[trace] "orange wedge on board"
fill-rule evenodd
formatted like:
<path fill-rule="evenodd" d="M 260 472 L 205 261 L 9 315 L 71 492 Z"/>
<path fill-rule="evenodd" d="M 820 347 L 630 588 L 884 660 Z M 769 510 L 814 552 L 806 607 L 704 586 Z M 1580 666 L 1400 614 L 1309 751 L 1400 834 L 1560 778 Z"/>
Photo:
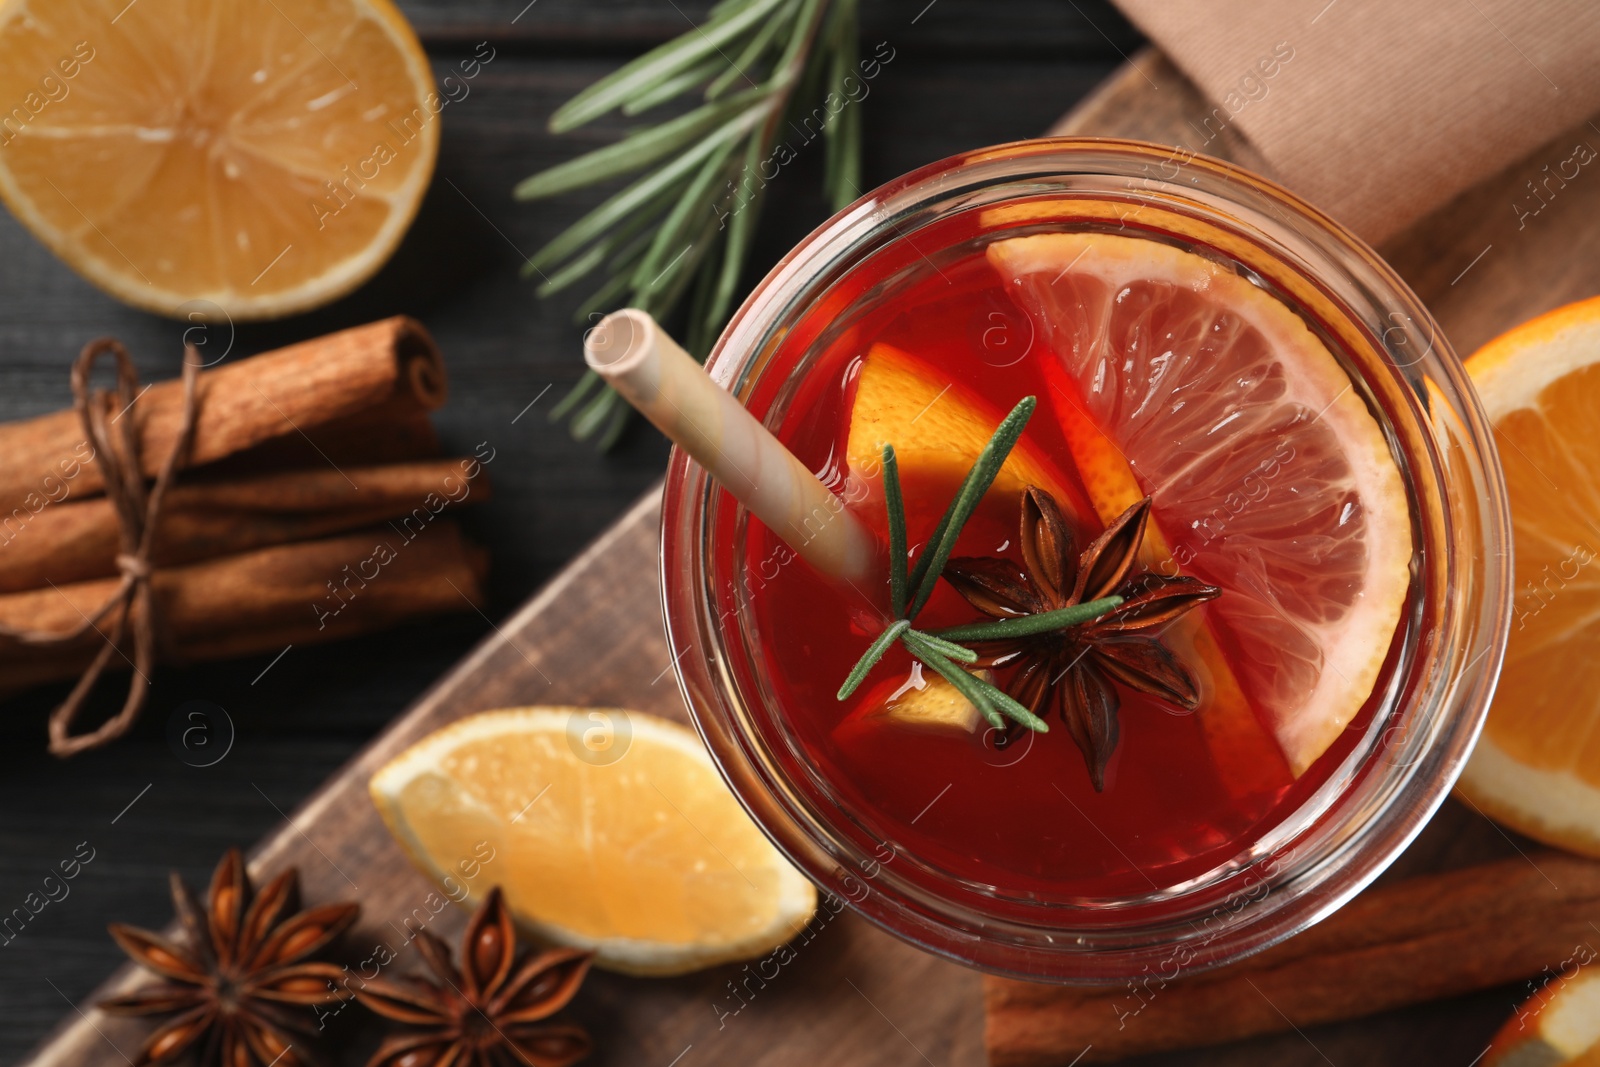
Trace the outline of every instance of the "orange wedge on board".
<path fill-rule="evenodd" d="M 1153 241 L 1098 234 L 1060 233 L 999 240 L 987 249 L 990 261 L 1058 359 L 1061 385 L 1051 395 L 1064 426 L 1080 428 L 1071 443 L 1084 481 L 1102 515 L 1114 515 L 1132 499 L 1149 494 L 1163 562 L 1225 589 L 1206 609 L 1212 630 L 1197 637 L 1197 651 L 1226 691 L 1228 676 L 1269 727 L 1295 775 L 1302 773 L 1329 747 L 1368 699 L 1389 649 L 1408 588 L 1412 538 L 1403 483 L 1381 430 L 1331 353 L 1287 307 L 1233 272 L 1196 255 Z M 1250 732 L 1241 710 L 1234 707 L 1225 732 L 1243 740 Z"/>
<path fill-rule="evenodd" d="M 438 148 L 441 107 L 428 62 L 412 30 L 389 0 L 244 0 L 199 4 L 163 0 L 8 0 L 0 8 L 0 107 L 0 193 L 8 207 L 52 251 L 90 281 L 128 303 L 162 314 L 253 319 L 285 315 L 329 302 L 367 279 L 388 259 L 413 218 L 429 182 Z"/>
<path fill-rule="evenodd" d="M 1480 349 L 1466 363 L 1494 429 L 1509 494 L 1515 542 L 1513 619 L 1502 672 L 1486 725 L 1457 789 L 1487 814 L 1535 839 L 1600 857 L 1600 625 L 1600 297 L 1555 310 L 1514 329 Z"/>
<path fill-rule="evenodd" d="M 1536 1064 L 1552 1067 L 1597 1067 L 1600 1063 L 1600 975 L 1584 967 L 1594 961 L 1593 951 L 1580 947 L 1579 953 L 1563 964 L 1538 992 L 1517 1009 L 1496 1036 L 1482 1062 L 1482 1067 L 1529 1067 Z"/>
<path fill-rule="evenodd" d="M 534 707 L 478 713 L 431 733 L 382 767 L 370 781 L 369 792 L 390 831 L 415 863 L 456 900 L 480 896 L 497 883 L 522 930 L 542 940 L 596 951 L 596 965 L 632 974 L 677 974 L 763 954 L 792 937 L 816 910 L 816 890 L 763 835 L 724 783 L 698 737 L 687 727 L 651 715 L 614 708 Z"/>

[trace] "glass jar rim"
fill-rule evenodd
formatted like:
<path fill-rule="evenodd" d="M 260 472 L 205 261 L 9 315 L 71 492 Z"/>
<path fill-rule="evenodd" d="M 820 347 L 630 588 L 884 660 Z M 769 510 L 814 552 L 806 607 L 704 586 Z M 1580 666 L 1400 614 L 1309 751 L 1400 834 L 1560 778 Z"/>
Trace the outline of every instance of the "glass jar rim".
<path fill-rule="evenodd" d="M 1411 840 L 1446 796 L 1481 728 L 1498 673 L 1510 619 L 1509 513 L 1492 434 L 1463 370 L 1425 308 L 1377 254 L 1333 221 L 1266 180 L 1223 161 L 1140 141 L 1060 137 L 998 146 L 933 163 L 869 193 L 806 236 L 757 286 L 724 331 L 707 364 L 715 377 L 746 401 L 781 335 L 833 275 L 902 234 L 920 213 L 965 209 L 991 195 L 998 202 L 1086 181 L 1180 204 L 1283 254 L 1312 263 L 1343 300 L 1384 313 L 1381 353 L 1428 417 L 1416 434 L 1440 483 L 1434 526 L 1442 608 L 1426 665 L 1433 673 L 1387 712 L 1405 721 L 1403 736 L 1388 736 L 1335 776 L 1344 812 L 1335 824 L 1304 827 L 1286 841 L 1267 835 L 1249 859 L 1211 882 L 1180 917 L 1115 924 L 1062 923 L 1060 911 L 1028 922 L 981 912 L 897 875 L 890 862 L 838 834 L 785 779 L 749 725 L 750 704 L 729 667 L 730 648 L 718 623 L 712 569 L 714 516 L 725 503 L 700 469 L 674 450 L 663 509 L 662 591 L 671 647 L 691 650 L 674 662 L 680 689 L 719 769 L 754 819 L 799 869 L 877 924 L 928 950 L 991 971 L 1045 981 L 1111 982 L 1178 962 L 1184 971 L 1219 965 L 1280 941 L 1329 914 L 1371 881 Z"/>

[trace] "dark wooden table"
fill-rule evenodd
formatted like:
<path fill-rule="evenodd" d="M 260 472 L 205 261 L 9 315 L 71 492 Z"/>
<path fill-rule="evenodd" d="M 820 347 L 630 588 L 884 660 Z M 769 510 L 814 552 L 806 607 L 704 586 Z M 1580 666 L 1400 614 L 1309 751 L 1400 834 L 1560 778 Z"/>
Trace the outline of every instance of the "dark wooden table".
<path fill-rule="evenodd" d="M 471 512 L 466 524 L 493 552 L 488 611 L 331 646 L 159 675 L 139 728 L 112 748 L 60 762 L 44 754 L 44 718 L 58 691 L 9 700 L 0 715 L 0 915 L 20 906 L 48 871 L 86 842 L 95 855 L 66 898 L 49 904 L 13 941 L 0 940 L 0 1060 L 15 1062 L 122 958 L 103 931 L 111 918 L 159 928 L 170 917 L 165 872 L 174 868 L 199 885 L 225 847 L 256 840 L 487 631 L 635 499 L 662 471 L 666 448 L 654 433 L 637 428 L 607 457 L 573 441 L 545 415 L 580 369 L 569 300 L 536 301 L 516 272 L 522 259 L 599 197 L 579 194 L 533 207 L 515 204 L 508 193 L 517 179 L 619 134 L 614 120 L 561 139 L 544 132 L 544 120 L 560 102 L 640 50 L 682 32 L 709 5 L 695 0 L 401 0 L 441 74 L 487 40 L 496 56 L 446 116 L 438 173 L 414 228 L 387 269 L 359 292 L 322 311 L 277 323 L 239 327 L 231 341 L 246 354 L 398 312 L 415 315 L 434 331 L 448 362 L 453 397 L 435 419 L 448 446 L 467 451 L 485 439 L 497 449 L 495 500 Z M 957 151 L 1038 134 L 1136 48 L 1140 39 L 1102 0 L 866 0 L 864 40 L 896 49 L 865 106 L 865 178 L 870 185 Z M 176 373 L 182 326 L 122 307 L 63 267 L 8 216 L 0 219 L 0 420 L 66 406 L 68 362 L 87 339 L 112 333 L 130 344 L 147 379 Z M 776 182 L 754 262 L 757 274 L 827 214 L 818 194 L 819 159 L 803 158 Z M 224 709 L 237 735 L 229 755 L 209 768 L 187 766 L 167 740 L 167 724 L 181 704 L 204 700 Z"/>

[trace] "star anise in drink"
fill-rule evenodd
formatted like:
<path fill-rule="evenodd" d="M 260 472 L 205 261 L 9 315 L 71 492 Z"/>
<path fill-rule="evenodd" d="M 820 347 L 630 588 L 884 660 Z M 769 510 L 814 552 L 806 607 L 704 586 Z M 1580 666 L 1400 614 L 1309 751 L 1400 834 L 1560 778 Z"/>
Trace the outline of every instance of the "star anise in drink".
<path fill-rule="evenodd" d="M 296 1067 L 306 1061 L 294 1043 L 317 1029 L 304 1007 L 332 1003 L 349 996 L 338 984 L 344 970 L 330 963 L 309 960 L 348 927 L 358 916 L 359 905 L 343 903 L 298 910 L 298 872 L 290 868 L 255 893 L 238 849 L 228 850 L 213 874 L 204 912 L 176 872 L 170 877 L 174 906 L 186 936 L 182 945 L 154 933 L 119 923 L 110 924 L 110 934 L 135 962 L 165 978 L 165 982 L 99 1003 L 101 1010 L 124 1015 L 175 1015 L 147 1039 L 133 1062 L 136 1067 L 170 1062 L 192 1049 L 203 1063 L 232 1067 Z"/>
<path fill-rule="evenodd" d="M 547 1021 L 574 997 L 587 972 L 593 953 L 562 948 L 519 954 L 510 913 L 497 886 L 470 919 L 463 939 L 462 964 L 458 971 L 443 940 L 420 930 L 414 942 L 439 983 L 413 977 L 368 980 L 355 992 L 358 1000 L 379 1015 L 418 1027 L 414 1032 L 388 1038 L 368 1062 L 369 1067 L 566 1067 L 586 1057 L 592 1048 L 585 1030 L 575 1025 Z"/>
<path fill-rule="evenodd" d="M 1124 603 L 1099 617 L 1061 630 L 996 640 L 967 642 L 980 654 L 976 666 L 1011 668 L 1004 690 L 1039 717 L 1057 711 L 1084 757 L 1095 789 L 1103 790 L 1105 769 L 1117 743 L 1119 697 L 1113 681 L 1188 710 L 1198 705 L 1199 693 L 1191 673 L 1159 639 L 1160 630 L 1193 608 L 1220 595 L 1221 590 L 1192 578 L 1134 569 L 1151 508 L 1149 497 L 1131 506 L 1079 554 L 1058 503 L 1048 492 L 1029 486 L 1022 498 L 1019 544 L 1024 566 L 1004 558 L 970 557 L 949 560 L 942 574 L 970 604 L 986 615 L 1000 620 L 1042 613 L 1114 595 L 1124 596 Z"/>

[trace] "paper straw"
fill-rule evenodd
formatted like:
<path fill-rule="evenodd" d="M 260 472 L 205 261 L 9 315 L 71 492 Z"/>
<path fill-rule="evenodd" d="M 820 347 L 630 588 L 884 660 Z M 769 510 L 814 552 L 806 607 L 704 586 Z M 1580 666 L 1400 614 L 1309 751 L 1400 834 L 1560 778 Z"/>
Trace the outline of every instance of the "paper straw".
<path fill-rule="evenodd" d="M 877 539 L 818 478 L 642 310 L 625 309 L 609 315 L 586 334 L 584 348 L 588 365 L 812 566 L 824 574 L 853 583 L 871 582 L 877 567 Z"/>

